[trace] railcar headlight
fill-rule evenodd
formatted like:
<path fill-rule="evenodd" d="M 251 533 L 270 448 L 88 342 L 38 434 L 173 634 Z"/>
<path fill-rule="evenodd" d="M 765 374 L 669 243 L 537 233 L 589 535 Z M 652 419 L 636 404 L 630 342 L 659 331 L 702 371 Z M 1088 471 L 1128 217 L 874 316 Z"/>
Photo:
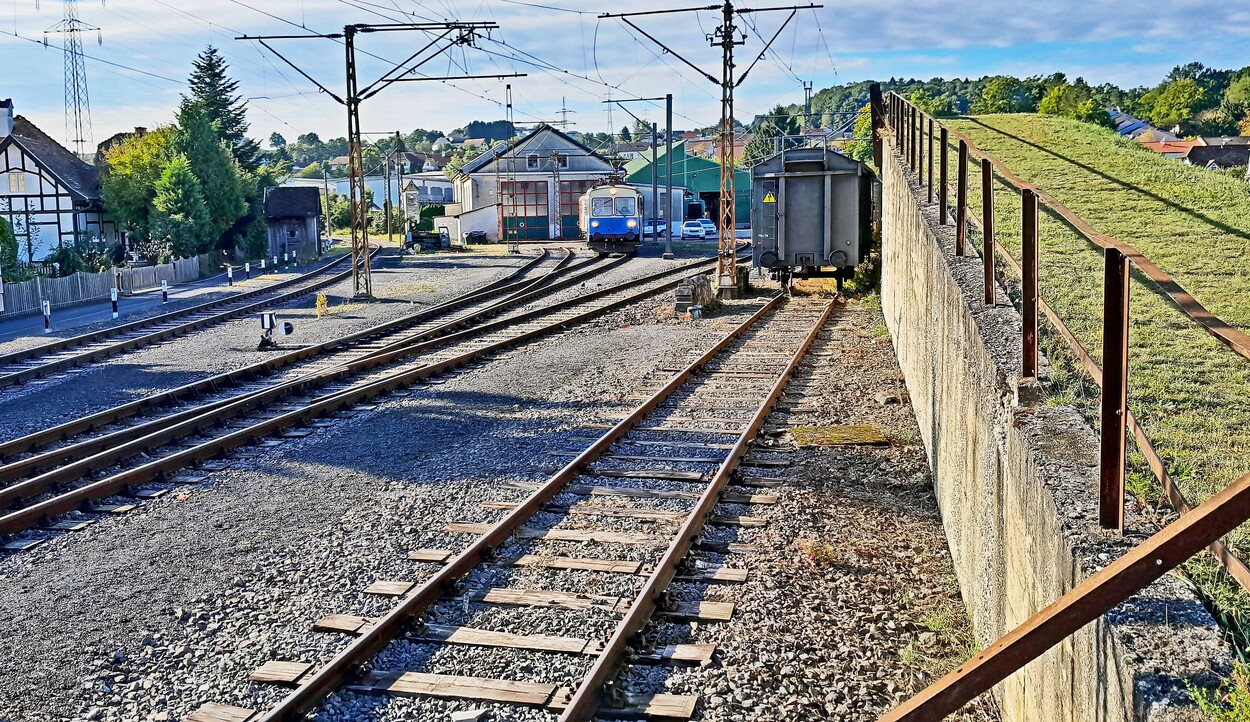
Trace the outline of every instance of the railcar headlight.
<path fill-rule="evenodd" d="M 592 220 L 590 224 L 592 228 L 598 228 L 600 224 L 598 220 Z"/>
<path fill-rule="evenodd" d="M 637 221 L 633 219 L 629 219 L 626 224 L 627 228 L 634 229 L 637 225 Z"/>

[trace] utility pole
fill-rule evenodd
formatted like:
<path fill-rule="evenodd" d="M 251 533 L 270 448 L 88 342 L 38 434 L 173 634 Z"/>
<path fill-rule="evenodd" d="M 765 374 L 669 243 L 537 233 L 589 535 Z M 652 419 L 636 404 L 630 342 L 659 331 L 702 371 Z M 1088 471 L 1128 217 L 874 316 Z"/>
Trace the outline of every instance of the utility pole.
<path fill-rule="evenodd" d="M 403 168 L 404 156 L 400 154 L 406 152 L 400 131 L 395 131 L 395 145 L 393 151 L 395 158 L 395 168 L 397 176 L 396 188 L 397 188 L 401 222 L 401 233 L 404 237 L 404 242 L 407 242 L 408 220 L 406 208 L 406 199 L 403 180 Z"/>
<path fill-rule="evenodd" d="M 617 18 L 701 74 L 711 82 L 720 85 L 722 93 L 722 112 L 718 148 L 720 166 L 719 239 L 717 282 L 719 295 L 723 298 L 733 298 L 736 294 L 737 268 L 735 246 L 735 186 L 733 117 L 734 91 L 745 79 L 800 9 L 817 9 L 824 6 L 812 4 L 800 6 L 754 8 L 735 8 L 732 0 L 725 0 L 724 4 L 699 7 L 600 15 L 600 19 Z M 712 47 L 720 47 L 722 54 L 721 75 L 719 79 L 688 60 L 634 23 L 632 17 L 717 10 L 721 11 L 721 25 L 705 37 Z M 737 16 L 745 14 L 789 10 L 790 14 L 743 73 L 735 79 L 734 47 L 745 44 L 746 34 L 741 32 L 735 22 Z"/>
<path fill-rule="evenodd" d="M 358 298 L 372 298 L 368 228 L 368 202 L 365 190 L 365 176 L 360 124 L 360 104 L 396 82 L 433 81 L 513 77 L 521 77 L 525 74 L 503 74 L 432 77 L 415 75 L 418 69 L 453 47 L 471 46 L 482 33 L 499 27 L 495 22 L 448 22 L 353 24 L 344 26 L 343 33 L 263 36 L 238 36 L 235 40 L 255 40 L 337 102 L 346 107 L 348 119 L 349 201 L 351 209 L 352 260 L 354 296 Z M 357 34 L 366 33 L 421 31 L 433 37 L 430 41 L 376 80 L 362 89 L 358 83 L 355 46 Z M 340 97 L 269 45 L 268 40 L 312 38 L 341 41 L 345 49 L 346 83 L 345 97 Z"/>
<path fill-rule="evenodd" d="M 658 230 L 660 219 L 660 208 L 658 192 L 658 159 L 657 155 L 658 137 L 658 126 L 654 121 L 651 125 L 651 162 L 652 196 L 651 225 L 653 235 L 658 235 Z"/>
<path fill-rule="evenodd" d="M 328 172 L 323 165 L 323 186 L 325 201 L 325 221 L 327 237 L 327 247 L 333 244 L 331 215 L 330 208 L 330 196 L 328 184 Z"/>
<path fill-rule="evenodd" d="M 813 81 L 803 81 L 805 98 L 804 105 L 804 118 L 800 128 L 805 128 L 810 120 L 811 112 L 811 104 L 813 89 Z"/>
<path fill-rule="evenodd" d="M 666 221 L 666 249 L 662 257 L 666 260 L 672 260 L 674 256 L 672 249 L 672 238 L 674 227 L 671 211 L 673 207 L 673 154 L 672 94 L 665 94 L 666 110 L 666 191 L 667 197 L 665 213 Z M 680 229 L 680 223 L 684 221 L 685 203 L 683 199 L 676 221 Z"/>
<path fill-rule="evenodd" d="M 43 44 L 48 46 L 48 33 L 63 33 L 65 129 L 67 144 L 72 146 L 80 157 L 94 149 L 85 63 L 80 33 L 84 31 L 97 31 L 97 44 L 102 44 L 101 29 L 79 20 L 77 12 L 77 0 L 64 0 L 63 20 L 44 31 Z M 105 0 L 100 0 L 103 8 Z"/>
<path fill-rule="evenodd" d="M 610 99 L 602 102 L 619 105 L 636 120 L 644 122 L 622 105 L 627 102 L 656 102 L 661 100 L 665 101 L 666 121 L 666 206 L 664 214 L 666 230 L 666 244 L 662 259 L 671 260 L 675 257 L 672 250 L 672 241 L 673 221 L 671 212 L 673 205 L 673 165 L 672 152 L 673 148 L 672 109 L 672 93 L 662 97 L 646 98 Z M 656 144 L 655 139 L 656 125 L 652 123 L 652 150 L 653 186 L 656 172 Z M 684 219 L 684 208 L 677 219 L 678 224 Z"/>
<path fill-rule="evenodd" d="M 385 217 L 385 228 L 388 242 L 392 241 L 393 233 L 392 223 L 393 213 L 393 204 L 390 180 L 391 178 L 391 161 L 390 154 L 383 158 L 385 191 L 384 211 Z"/>

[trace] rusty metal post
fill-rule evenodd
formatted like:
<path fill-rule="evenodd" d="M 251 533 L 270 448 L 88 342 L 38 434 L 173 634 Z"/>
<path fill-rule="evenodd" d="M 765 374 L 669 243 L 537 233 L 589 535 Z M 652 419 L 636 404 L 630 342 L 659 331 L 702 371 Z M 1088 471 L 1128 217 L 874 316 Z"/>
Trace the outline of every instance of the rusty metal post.
<path fill-rule="evenodd" d="M 995 254 L 994 210 L 993 179 L 993 168 L 989 158 L 981 158 L 982 223 L 983 229 L 983 254 L 985 293 L 985 304 L 994 305 L 996 301 Z"/>
<path fill-rule="evenodd" d="M 948 156 L 947 152 L 948 134 L 947 129 L 943 127 L 940 131 L 939 152 L 940 150 L 938 194 L 939 198 L 939 225 L 946 225 L 948 220 L 948 197 L 949 193 L 948 186 Z"/>
<path fill-rule="evenodd" d="M 1127 401 L 1130 276 L 1128 259 L 1118 248 L 1108 247 L 1105 252 L 1104 289 L 1102 387 L 1100 417 L 1100 475 L 1099 522 L 1101 527 L 1123 532 L 1123 518 L 1125 495 L 1125 465 L 1127 418 Z"/>
<path fill-rule="evenodd" d="M 893 125 L 894 129 L 896 143 L 901 154 L 903 147 L 902 120 L 902 106 L 901 99 L 895 96 L 895 102 L 894 121 Z"/>
<path fill-rule="evenodd" d="M 917 176 L 918 182 L 922 187 L 926 179 L 925 172 L 925 117 L 923 113 L 919 113 L 917 120 Z"/>
<path fill-rule="evenodd" d="M 909 166 L 914 167 L 912 160 L 912 153 L 913 147 L 911 142 L 912 110 L 911 106 L 905 104 L 903 113 L 904 131 L 904 142 L 905 156 Z"/>
<path fill-rule="evenodd" d="M 879 84 L 874 83 L 869 87 L 870 97 L 870 112 L 872 131 L 872 144 L 874 164 L 879 171 L 882 167 L 883 159 L 883 148 L 880 133 L 885 128 L 885 109 Z M 671 163 L 671 153 L 669 162 Z"/>
<path fill-rule="evenodd" d="M 958 145 L 958 158 L 956 208 L 956 256 L 964 256 L 966 252 L 967 218 L 968 170 L 968 148 L 966 140 L 960 139 Z"/>
<path fill-rule="evenodd" d="M 919 161 L 918 136 L 918 111 L 913 105 L 910 114 L 910 131 L 909 154 L 912 170 L 918 174 Z"/>
<path fill-rule="evenodd" d="M 927 170 L 928 180 L 928 192 L 927 203 L 932 204 L 934 200 L 934 120 L 930 117 L 928 120 L 928 138 L 927 142 L 928 148 Z"/>
<path fill-rule="evenodd" d="M 1036 378 L 1038 365 L 1038 201 L 1036 193 L 1030 189 L 1023 189 L 1022 194 L 1022 300 L 1023 348 L 1022 375 L 1027 378 Z"/>
<path fill-rule="evenodd" d="M 890 97 L 889 111 L 890 125 L 891 130 L 897 145 L 898 137 L 897 111 L 898 103 L 898 98 L 892 93 Z"/>

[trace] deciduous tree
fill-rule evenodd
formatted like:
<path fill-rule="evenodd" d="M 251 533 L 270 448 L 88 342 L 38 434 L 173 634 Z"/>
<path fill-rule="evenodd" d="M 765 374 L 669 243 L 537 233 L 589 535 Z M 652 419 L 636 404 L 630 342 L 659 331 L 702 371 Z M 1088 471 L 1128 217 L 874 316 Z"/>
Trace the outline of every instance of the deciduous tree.
<path fill-rule="evenodd" d="M 1035 107 L 1027 87 L 1022 81 L 1013 77 L 1005 76 L 991 78 L 986 84 L 979 99 L 973 102 L 969 112 L 976 114 L 1031 112 Z"/>
<path fill-rule="evenodd" d="M 101 179 L 101 192 L 104 205 L 109 214 L 120 227 L 140 237 L 146 237 L 150 231 L 149 222 L 157 184 L 173 152 L 175 128 L 162 126 L 141 136 L 131 136 L 109 148 L 105 154 Z"/>
<path fill-rule="evenodd" d="M 1149 118 L 1152 123 L 1161 127 L 1171 127 L 1193 118 L 1204 96 L 1203 91 L 1196 80 L 1188 77 L 1168 82 L 1157 95 L 1150 110 Z"/>

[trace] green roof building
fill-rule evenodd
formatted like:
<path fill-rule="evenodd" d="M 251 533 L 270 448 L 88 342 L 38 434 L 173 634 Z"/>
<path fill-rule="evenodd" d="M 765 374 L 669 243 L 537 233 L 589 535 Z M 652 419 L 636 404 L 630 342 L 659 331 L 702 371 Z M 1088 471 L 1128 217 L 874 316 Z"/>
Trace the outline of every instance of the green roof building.
<path fill-rule="evenodd" d="M 716 220 L 720 194 L 720 164 L 708 158 L 687 154 L 685 140 L 673 143 L 673 186 L 685 186 L 692 195 L 704 201 L 709 219 Z M 751 177 L 749 171 L 739 168 L 735 171 L 736 221 L 739 225 L 749 225 Z M 651 156 L 649 151 L 630 160 L 625 167 L 628 183 L 644 185 L 650 184 L 652 179 Z M 661 188 L 665 185 L 667 166 L 665 149 L 662 145 L 657 152 L 657 178 Z"/>

